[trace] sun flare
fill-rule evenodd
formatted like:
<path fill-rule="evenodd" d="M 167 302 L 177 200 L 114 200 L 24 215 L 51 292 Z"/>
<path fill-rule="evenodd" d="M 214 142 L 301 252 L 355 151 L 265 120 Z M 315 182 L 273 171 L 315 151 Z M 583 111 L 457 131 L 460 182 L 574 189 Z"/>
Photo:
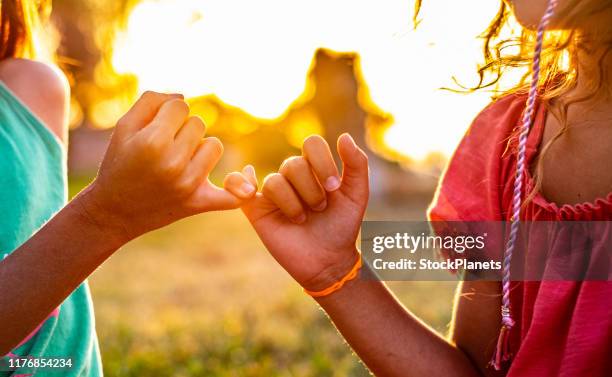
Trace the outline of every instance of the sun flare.
<path fill-rule="evenodd" d="M 415 32 L 412 28 L 412 0 L 392 0 L 379 2 L 360 0 L 311 0 L 307 1 L 267 0 L 206 0 L 144 0 L 134 7 L 129 17 L 126 29 L 117 35 L 112 61 L 116 72 L 136 75 L 140 91 L 147 89 L 184 93 L 187 97 L 214 94 L 227 103 L 238 107 L 259 118 L 272 119 L 281 116 L 304 89 L 306 75 L 315 50 L 320 47 L 346 52 L 357 52 L 360 56 L 362 74 L 369 88 L 371 97 L 378 107 L 393 115 L 394 123 L 386 132 L 383 141 L 387 148 L 418 161 L 435 152 L 450 154 L 474 116 L 490 100 L 486 92 L 464 96 L 438 89 L 452 84 L 451 76 L 472 79 L 481 53 L 481 42 L 475 38 L 495 13 L 499 4 L 487 0 L 461 1 L 425 1 L 421 17 L 423 21 Z"/>

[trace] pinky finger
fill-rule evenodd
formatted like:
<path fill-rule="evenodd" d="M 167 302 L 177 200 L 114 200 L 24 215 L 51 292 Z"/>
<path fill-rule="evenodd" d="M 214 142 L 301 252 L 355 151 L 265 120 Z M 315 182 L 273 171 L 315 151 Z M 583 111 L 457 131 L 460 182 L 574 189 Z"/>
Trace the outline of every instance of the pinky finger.
<path fill-rule="evenodd" d="M 232 172 L 225 177 L 224 182 L 224 188 L 231 193 L 240 198 L 244 199 L 248 199 L 256 194 L 256 186 L 254 186 L 252 182 L 251 177 L 248 177 L 246 173 Z"/>
<path fill-rule="evenodd" d="M 213 211 L 235 209 L 240 207 L 242 203 L 242 200 L 226 190 L 220 188 L 214 185 L 206 185 L 203 193 L 202 191 L 200 196 L 206 203 L 205 207 L 202 211 Z"/>

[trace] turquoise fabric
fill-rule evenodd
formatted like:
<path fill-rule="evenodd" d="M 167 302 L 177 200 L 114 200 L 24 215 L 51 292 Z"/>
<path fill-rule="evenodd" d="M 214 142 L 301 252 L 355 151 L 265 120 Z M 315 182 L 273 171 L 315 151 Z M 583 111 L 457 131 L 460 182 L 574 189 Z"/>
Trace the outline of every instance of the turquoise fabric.
<path fill-rule="evenodd" d="M 66 165 L 66 151 L 54 134 L 0 81 L 0 260 L 5 257 L 27 240 L 67 202 Z M 0 377 L 24 375 L 44 376 L 93 377 L 102 376 L 100 357 L 94 322 L 93 307 L 87 283 L 83 282 L 60 306 L 58 312 L 48 318 L 28 341 L 11 352 L 16 355 L 37 358 L 72 358 L 72 367 L 67 369 L 34 368 L 24 368 L 14 371 L 0 370 Z"/>

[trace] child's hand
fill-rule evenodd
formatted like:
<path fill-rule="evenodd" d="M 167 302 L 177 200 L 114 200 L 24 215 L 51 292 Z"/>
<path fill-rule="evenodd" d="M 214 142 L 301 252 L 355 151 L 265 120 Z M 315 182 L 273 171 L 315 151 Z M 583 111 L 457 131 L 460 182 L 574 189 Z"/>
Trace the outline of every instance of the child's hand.
<path fill-rule="evenodd" d="M 242 200 L 210 183 L 208 176 L 219 160 L 223 152 L 223 146 L 219 140 L 211 137 L 205 139 L 205 125 L 199 117 L 189 116 L 189 108 L 180 95 L 170 95 L 146 92 L 118 122 L 96 179 L 77 199 L 88 216 L 99 225 L 109 228 L 109 234 L 115 237 L 123 237 L 125 241 L 188 216 L 206 211 L 237 208 Z M 257 190 L 253 186 L 252 195 Z"/>
<path fill-rule="evenodd" d="M 347 133 L 338 138 L 338 151 L 343 162 L 343 174 L 341 180 L 326 141 L 318 136 L 309 137 L 303 144 L 303 155 L 290 158 L 284 161 L 278 173 L 269 175 L 264 181 L 262 192 L 243 206 L 243 210 L 267 248 L 274 257 L 304 288 L 314 291 L 325 289 L 345 275 L 355 263 L 357 256 L 356 241 L 361 223 L 367 204 L 369 191 L 367 157 Z M 226 189 L 236 195 L 247 199 L 246 188 L 257 183 L 253 167 L 247 167 L 240 173 L 233 173 L 227 176 L 225 182 Z"/>

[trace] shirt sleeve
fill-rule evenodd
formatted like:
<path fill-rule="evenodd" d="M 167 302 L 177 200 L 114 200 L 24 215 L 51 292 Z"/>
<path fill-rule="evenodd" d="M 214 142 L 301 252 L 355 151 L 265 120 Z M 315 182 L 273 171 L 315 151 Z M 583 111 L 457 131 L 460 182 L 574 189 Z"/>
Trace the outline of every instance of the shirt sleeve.
<path fill-rule="evenodd" d="M 500 247 L 503 240 L 503 233 L 499 226 L 504 218 L 504 213 L 502 201 L 506 187 L 505 181 L 511 169 L 505 156 L 510 136 L 520 117 L 520 100 L 515 96 L 507 96 L 486 107 L 475 119 L 467 131 L 450 160 L 441 178 L 433 200 L 428 210 L 428 216 L 433 232 L 440 236 L 477 235 L 488 233 L 486 254 L 480 254 L 478 258 L 467 259 L 501 259 Z M 443 257 L 454 259 L 467 256 L 454 250 L 441 250 Z M 478 254 L 471 253 L 472 258 Z"/>

